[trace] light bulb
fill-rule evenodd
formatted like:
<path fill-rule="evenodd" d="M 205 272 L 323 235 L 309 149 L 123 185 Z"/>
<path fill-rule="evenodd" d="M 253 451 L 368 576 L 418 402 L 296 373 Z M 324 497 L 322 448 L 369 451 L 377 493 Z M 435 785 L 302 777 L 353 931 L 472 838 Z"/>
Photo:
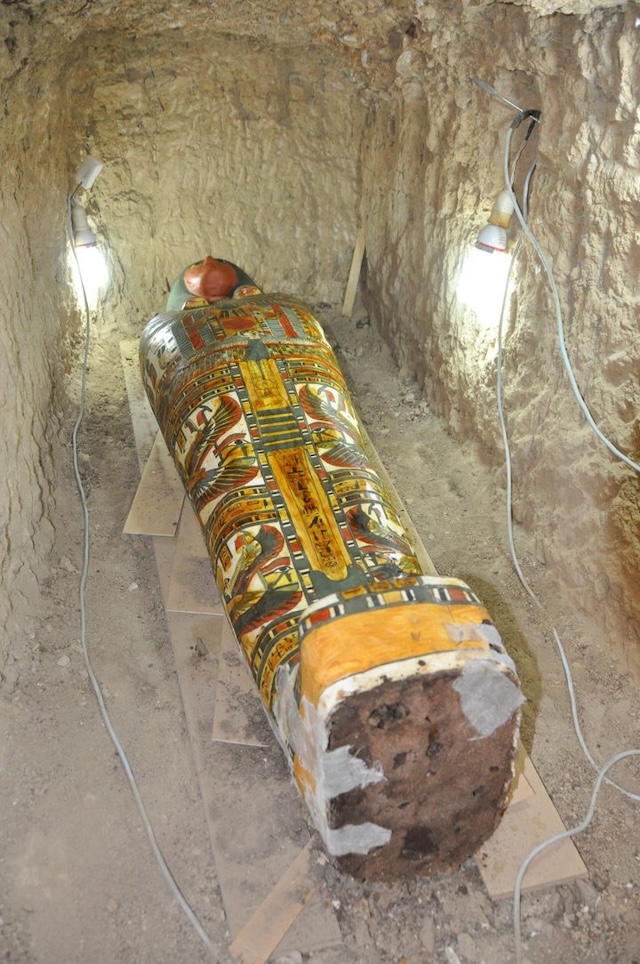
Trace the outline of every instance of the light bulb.
<path fill-rule="evenodd" d="M 97 244 L 76 247 L 71 253 L 71 268 L 74 287 L 78 300 L 82 305 L 85 295 L 89 307 L 92 311 L 96 308 L 100 291 L 107 286 L 109 279 L 109 274 L 105 256 Z"/>
<path fill-rule="evenodd" d="M 489 253 L 476 247 L 469 249 L 465 256 L 456 287 L 457 300 L 474 313 L 480 327 L 486 330 L 497 329 L 508 279 L 511 256 L 502 249 L 495 248 Z"/>
<path fill-rule="evenodd" d="M 81 247 L 95 245 L 97 241 L 96 236 L 89 226 L 86 214 L 84 210 L 77 200 L 74 199 L 71 210 L 74 244 L 77 247 Z"/>

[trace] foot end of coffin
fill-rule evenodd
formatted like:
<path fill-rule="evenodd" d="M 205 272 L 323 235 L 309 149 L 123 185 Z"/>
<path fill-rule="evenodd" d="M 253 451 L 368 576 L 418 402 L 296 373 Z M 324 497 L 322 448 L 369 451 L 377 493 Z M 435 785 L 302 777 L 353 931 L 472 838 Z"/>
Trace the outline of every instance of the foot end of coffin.
<path fill-rule="evenodd" d="M 505 808 L 513 773 L 522 698 L 512 661 L 506 654 L 494 627 L 477 619 L 476 607 L 445 607 L 419 602 L 364 611 L 318 625 L 302 636 L 300 666 L 291 682 L 287 725 L 294 776 L 329 852 L 341 869 L 359 878 L 377 879 L 436 874 L 458 866 L 472 855 L 493 832 Z M 378 639 L 392 658 L 379 662 L 377 656 Z"/>
<path fill-rule="evenodd" d="M 342 830 L 343 841 L 348 841 L 350 828 L 364 822 L 389 830 L 388 840 L 365 853 L 349 852 L 336 856 L 340 868 L 354 876 L 368 879 L 435 874 L 455 867 L 473 855 L 493 832 L 503 812 L 513 774 L 513 761 L 519 715 L 516 709 L 489 734 L 479 735 L 465 710 L 465 701 L 455 687 L 464 681 L 465 667 L 426 674 L 419 672 L 399 680 L 387 680 L 368 692 L 353 694 L 336 709 L 329 721 L 329 753 L 348 746 L 366 766 L 380 768 L 381 780 L 337 795 L 328 804 L 329 838 Z M 477 665 L 477 675 L 485 692 L 505 690 L 508 697 L 518 692 L 514 683 L 493 664 Z"/>

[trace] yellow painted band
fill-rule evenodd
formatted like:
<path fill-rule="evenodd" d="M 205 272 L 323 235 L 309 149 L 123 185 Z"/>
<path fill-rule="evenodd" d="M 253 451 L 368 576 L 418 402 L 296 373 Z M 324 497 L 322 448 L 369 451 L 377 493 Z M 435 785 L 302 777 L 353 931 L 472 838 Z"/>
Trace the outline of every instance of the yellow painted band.
<path fill-rule="evenodd" d="M 317 706 L 322 692 L 334 683 L 351 676 L 398 661 L 439 652 L 489 648 L 488 643 L 478 634 L 468 633 L 462 642 L 456 643 L 449 630 L 452 625 L 466 626 L 479 624 L 490 618 L 484 607 L 473 605 L 446 605 L 420 602 L 385 607 L 330 620 L 309 631 L 302 640 L 300 662 L 301 697 L 305 697 Z"/>

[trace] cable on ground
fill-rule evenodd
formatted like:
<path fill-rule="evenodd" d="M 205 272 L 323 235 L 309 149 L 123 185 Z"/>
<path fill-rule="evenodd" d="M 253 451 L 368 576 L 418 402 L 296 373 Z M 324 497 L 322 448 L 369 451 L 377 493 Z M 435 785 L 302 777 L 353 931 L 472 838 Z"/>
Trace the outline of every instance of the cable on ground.
<path fill-rule="evenodd" d="M 213 955 L 215 951 L 213 944 L 178 886 L 157 842 L 153 828 L 148 816 L 126 753 L 111 722 L 98 681 L 94 673 L 88 649 L 86 626 L 86 587 L 90 555 L 90 519 L 87 499 L 78 464 L 78 434 L 83 421 L 86 405 L 86 381 L 91 337 L 90 310 L 79 261 L 74 247 L 71 213 L 72 194 L 69 194 L 67 205 L 68 234 L 80 280 L 84 304 L 85 322 L 85 337 L 81 371 L 81 381 L 78 413 L 72 434 L 73 470 L 82 508 L 83 522 L 83 560 L 79 586 L 81 646 L 88 676 L 106 729 L 120 760 L 139 812 L 154 856 L 171 893 L 209 953 Z"/>

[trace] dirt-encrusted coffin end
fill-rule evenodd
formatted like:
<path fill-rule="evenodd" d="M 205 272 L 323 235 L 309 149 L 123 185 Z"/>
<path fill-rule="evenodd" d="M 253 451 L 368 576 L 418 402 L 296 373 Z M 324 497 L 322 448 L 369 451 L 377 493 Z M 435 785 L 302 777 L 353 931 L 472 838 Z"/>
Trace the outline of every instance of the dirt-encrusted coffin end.
<path fill-rule="evenodd" d="M 365 854 L 350 854 L 336 858 L 340 868 L 356 877 L 370 879 L 435 874 L 458 866 L 475 853 L 496 827 L 507 803 L 519 717 L 517 710 L 488 736 L 481 737 L 468 720 L 458 693 L 453 685 L 460 672 L 452 671 L 425 676 L 417 675 L 401 680 L 389 680 L 368 691 L 353 694 L 337 707 L 330 720 L 329 751 L 345 746 L 368 766 L 381 766 L 384 779 L 336 796 L 330 804 L 329 825 L 331 830 L 369 822 L 392 831 L 389 842 Z"/>

